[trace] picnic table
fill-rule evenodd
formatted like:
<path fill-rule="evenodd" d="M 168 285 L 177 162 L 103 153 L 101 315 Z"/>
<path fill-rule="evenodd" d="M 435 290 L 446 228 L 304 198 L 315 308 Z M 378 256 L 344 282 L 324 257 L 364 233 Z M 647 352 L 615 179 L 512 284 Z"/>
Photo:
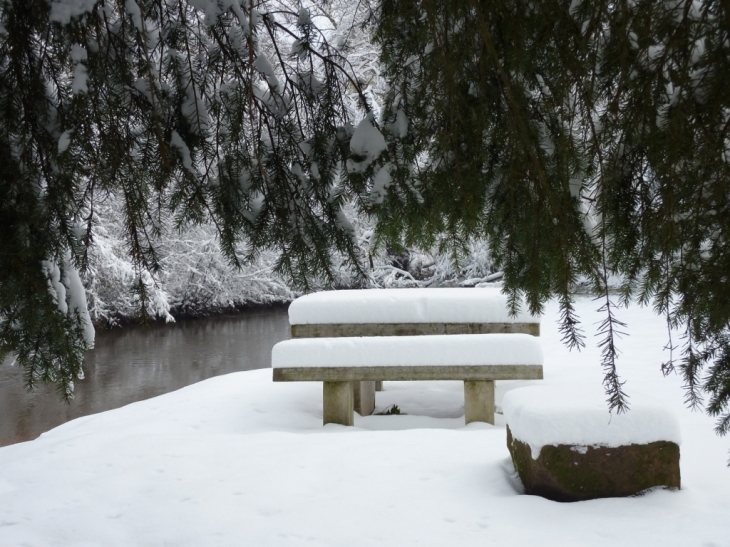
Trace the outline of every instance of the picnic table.
<path fill-rule="evenodd" d="M 323 381 L 324 423 L 353 424 L 353 409 L 366 416 L 374 411 L 376 386 L 387 380 L 464 380 L 466 422 L 483 421 L 494 423 L 494 382 L 500 379 L 542 379 L 542 353 L 536 338 L 540 331 L 539 319 L 522 310 L 515 317 L 509 314 L 506 298 L 498 288 L 450 289 L 403 289 L 331 291 L 306 295 L 294 301 L 289 308 L 292 340 L 277 344 L 272 352 L 274 381 Z"/>

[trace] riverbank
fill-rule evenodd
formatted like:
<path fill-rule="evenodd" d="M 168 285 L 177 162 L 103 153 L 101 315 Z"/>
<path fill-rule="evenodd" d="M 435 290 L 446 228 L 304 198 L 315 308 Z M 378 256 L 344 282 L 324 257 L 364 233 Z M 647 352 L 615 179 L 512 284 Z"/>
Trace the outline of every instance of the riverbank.
<path fill-rule="evenodd" d="M 161 316 L 150 317 L 145 323 L 137 316 L 118 316 L 112 324 L 105 322 L 95 322 L 94 326 L 97 332 L 115 332 L 119 329 L 154 327 L 158 328 L 173 324 L 211 319 L 219 319 L 234 318 L 252 314 L 272 312 L 277 313 L 286 313 L 289 305 L 294 298 L 263 303 L 253 302 L 238 303 L 227 307 L 202 308 L 197 310 L 171 309 L 170 314 L 173 318 L 173 322 Z"/>
<path fill-rule="evenodd" d="M 463 425 L 463 396 L 460 382 L 387 383 L 377 399 L 378 410 L 395 403 L 407 415 L 356 417 L 356 427 L 321 426 L 321 385 L 314 383 L 273 384 L 269 369 L 224 375 L 120 409 L 78 419 L 45 434 L 37 440 L 0 449 L 0 541 L 3 545 L 209 546 L 376 545 L 474 546 L 487 544 L 594 547 L 645 546 L 729 545 L 726 511 L 730 472 L 726 465 L 729 440 L 715 436 L 711 417 L 685 409 L 680 379 L 674 375 L 664 378 L 659 370 L 667 325 L 650 310 L 635 307 L 618 313 L 631 335 L 620 341 L 619 370 L 634 401 L 646 396 L 659 400 L 677 413 L 682 433 L 681 459 L 682 489 L 678 491 L 655 490 L 638 497 L 562 504 L 524 495 L 509 463 L 504 423 Z M 555 304 L 548 305 L 542 325 L 546 383 L 582 389 L 599 387 L 602 377 L 594 332 L 599 316 L 591 299 L 579 298 L 576 307 L 588 334 L 588 346 L 582 353 L 570 352 L 561 344 Z M 500 382 L 497 387 L 498 405 L 506 391 L 535 382 Z"/>
<path fill-rule="evenodd" d="M 97 332 L 96 348 L 87 352 L 84 366 L 85 378 L 77 381 L 73 400 L 68 404 L 60 400 L 53 386 L 38 386 L 32 394 L 24 389 L 23 370 L 9 365 L 10 358 L 0 368 L 0 446 L 34 439 L 44 432 L 72 419 L 108 410 L 163 394 L 215 376 L 232 372 L 269 367 L 271 346 L 289 336 L 286 307 L 261 307 L 238 315 L 221 315 L 204 319 L 182 320 L 172 324 L 152 324 L 146 327 L 137 325 Z"/>
<path fill-rule="evenodd" d="M 216 227 L 210 224 L 189 226 L 181 232 L 171 218 L 163 219 L 157 248 L 160 268 L 154 279 L 149 273 L 139 272 L 129 257 L 122 206 L 113 195 L 97 206 L 100 227 L 88 252 L 89 266 L 82 274 L 90 316 L 98 328 L 116 327 L 138 322 L 141 310 L 138 295 L 130 289 L 142 282 L 147 292 L 145 311 L 149 318 L 164 321 L 229 313 L 259 305 L 286 304 L 301 294 L 277 269 L 280 253 L 272 249 L 261 252 L 250 261 L 243 260 L 248 250 L 242 245 L 239 251 L 242 262 L 237 269 L 221 253 Z M 366 276 L 358 278 L 342 257 L 332 256 L 334 277 L 328 284 L 337 288 L 382 288 L 458 284 L 463 281 L 484 278 L 495 272 L 486 241 L 470 242 L 459 265 L 454 264 L 452 255 L 413 249 L 396 252 L 371 245 L 374 233 L 372 222 L 357 213 L 352 203 L 345 205 L 345 213 L 353 224 L 358 245 L 368 259 Z M 326 285 L 310 278 L 311 290 L 322 290 Z"/>

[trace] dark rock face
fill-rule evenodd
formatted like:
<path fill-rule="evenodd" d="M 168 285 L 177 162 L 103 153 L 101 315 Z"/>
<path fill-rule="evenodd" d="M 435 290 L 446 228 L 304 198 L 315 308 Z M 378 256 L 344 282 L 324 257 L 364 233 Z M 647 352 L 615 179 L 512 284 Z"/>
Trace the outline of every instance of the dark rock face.
<path fill-rule="evenodd" d="M 521 479 L 527 494 L 537 495 L 556 501 L 567 502 L 609 497 L 620 497 L 633 495 L 652 487 L 661 486 L 680 489 L 679 446 L 673 442 L 661 441 L 642 445 L 636 444 L 618 447 L 576 447 L 569 445 L 543 446 L 538 458 L 533 460 L 529 445 L 513 438 L 507 426 L 507 442 L 515 468 Z"/>

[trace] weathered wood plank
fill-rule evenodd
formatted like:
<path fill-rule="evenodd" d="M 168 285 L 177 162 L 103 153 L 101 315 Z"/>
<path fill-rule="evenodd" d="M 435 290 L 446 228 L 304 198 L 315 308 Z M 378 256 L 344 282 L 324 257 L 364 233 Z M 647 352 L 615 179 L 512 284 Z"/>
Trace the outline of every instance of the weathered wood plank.
<path fill-rule="evenodd" d="M 394 323 L 372 323 L 352 324 L 299 324 L 291 325 L 291 338 L 343 337 L 376 336 L 401 336 L 424 335 L 462 334 L 520 333 L 540 336 L 540 323 Z"/>
<path fill-rule="evenodd" d="M 413 381 L 446 380 L 481 381 L 543 379 L 543 365 L 449 365 L 447 366 L 388 366 L 366 367 L 297 367 L 277 368 L 273 369 L 273 380 L 277 382 L 294 381 L 330 381 L 334 382 L 347 381 Z"/>

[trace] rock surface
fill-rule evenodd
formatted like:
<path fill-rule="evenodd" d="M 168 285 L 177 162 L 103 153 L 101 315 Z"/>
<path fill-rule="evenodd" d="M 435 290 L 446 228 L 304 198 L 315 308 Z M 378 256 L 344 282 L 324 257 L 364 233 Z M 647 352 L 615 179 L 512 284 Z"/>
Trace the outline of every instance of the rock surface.
<path fill-rule="evenodd" d="M 537 495 L 556 501 L 568 502 L 608 497 L 619 497 L 633 495 L 653 487 L 661 486 L 680 489 L 679 447 L 676 443 L 664 441 L 615 447 L 595 446 L 549 445 L 543 446 L 537 459 L 533 459 L 530 446 L 513 437 L 508 425 L 507 430 L 507 443 L 515 468 L 521 479 L 527 494 Z"/>

